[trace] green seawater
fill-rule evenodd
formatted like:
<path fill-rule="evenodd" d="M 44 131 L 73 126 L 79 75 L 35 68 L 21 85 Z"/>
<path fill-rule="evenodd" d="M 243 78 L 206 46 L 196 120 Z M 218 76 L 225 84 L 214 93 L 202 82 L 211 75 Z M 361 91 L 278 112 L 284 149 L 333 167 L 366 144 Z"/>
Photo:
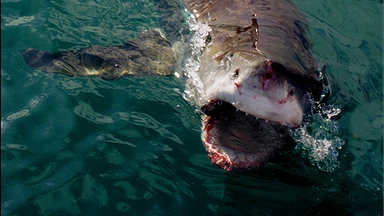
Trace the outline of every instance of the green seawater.
<path fill-rule="evenodd" d="M 282 153 L 278 160 L 273 160 L 263 169 L 250 172 L 230 173 L 214 166 L 206 156 L 201 140 L 201 117 L 183 97 L 184 82 L 176 77 L 131 77 L 110 81 L 94 77 L 69 77 L 35 71 L 25 65 L 20 50 L 31 48 L 53 51 L 84 48 L 94 45 L 106 46 L 119 45 L 135 37 L 142 31 L 153 28 L 162 28 L 172 40 L 177 38 L 181 29 L 187 29 L 179 3 L 168 4 L 165 0 L 1 0 L 1 215 L 371 215 L 383 215 L 383 1 L 357 0 L 294 1 L 308 18 L 315 58 L 326 68 L 333 89 L 328 103 L 342 110 L 335 126 L 344 144 L 337 149 L 336 166 L 332 171 L 324 171 L 302 148 Z M 322 127 L 314 125 L 316 131 Z"/>

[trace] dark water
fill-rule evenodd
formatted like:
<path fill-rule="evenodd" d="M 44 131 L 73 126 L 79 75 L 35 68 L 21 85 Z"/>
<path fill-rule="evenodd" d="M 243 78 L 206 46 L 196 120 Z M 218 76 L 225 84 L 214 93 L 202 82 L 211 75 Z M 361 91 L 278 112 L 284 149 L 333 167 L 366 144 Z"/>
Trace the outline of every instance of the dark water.
<path fill-rule="evenodd" d="M 185 28 L 182 18 L 168 22 L 163 21 L 182 16 L 163 2 L 148 0 L 137 1 L 69 0 L 2 0 L 1 5 L 2 14 L 1 27 L 1 136 L 1 208 L 2 215 L 324 215 L 383 215 L 383 44 L 382 1 L 359 0 L 341 1 L 295 1 L 307 16 L 316 59 L 327 66 L 327 72 L 332 81 L 332 95 L 329 102 L 342 110 L 337 129 L 345 143 L 338 152 L 337 167 L 332 171 L 324 172 L 306 154 L 295 151 L 285 152 L 263 169 L 258 171 L 232 174 L 219 169 L 209 162 L 200 139 L 200 117 L 182 97 L 183 82 L 175 77 L 159 77 L 127 78 L 111 81 L 96 78 L 68 77 L 33 71 L 24 64 L 20 50 L 30 47 L 52 51 L 101 45 L 108 46 L 121 44 L 147 29 L 161 27 L 166 30 L 171 38 L 177 34 L 177 29 Z"/>

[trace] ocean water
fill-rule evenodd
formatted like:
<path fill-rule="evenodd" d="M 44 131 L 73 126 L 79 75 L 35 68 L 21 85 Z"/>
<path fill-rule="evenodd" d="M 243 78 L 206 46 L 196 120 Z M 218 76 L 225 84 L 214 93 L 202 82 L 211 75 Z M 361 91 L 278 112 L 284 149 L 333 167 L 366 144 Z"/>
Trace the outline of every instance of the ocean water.
<path fill-rule="evenodd" d="M 30 47 L 42 50 L 55 51 L 84 48 L 94 45 L 106 46 L 119 45 L 135 37 L 144 30 L 159 28 L 166 32 L 169 39 L 175 40 L 189 28 L 185 21 L 186 16 L 178 2 L 159 0 L 67 0 L 1 0 L 1 215 L 373 215 L 383 215 L 383 1 L 359 0 L 294 1 L 307 17 L 316 60 L 322 65 L 326 65 L 326 72 L 331 81 L 332 93 L 329 102 L 334 112 L 341 111 L 337 120 L 328 122 L 318 116 L 314 116 L 313 124 L 299 133 L 297 146 L 290 151 L 283 152 L 264 169 L 249 172 L 231 173 L 215 167 L 206 156 L 201 140 L 201 117 L 185 99 L 183 81 L 175 77 L 130 77 L 109 81 L 94 77 L 69 77 L 35 71 L 25 65 L 20 51 Z"/>

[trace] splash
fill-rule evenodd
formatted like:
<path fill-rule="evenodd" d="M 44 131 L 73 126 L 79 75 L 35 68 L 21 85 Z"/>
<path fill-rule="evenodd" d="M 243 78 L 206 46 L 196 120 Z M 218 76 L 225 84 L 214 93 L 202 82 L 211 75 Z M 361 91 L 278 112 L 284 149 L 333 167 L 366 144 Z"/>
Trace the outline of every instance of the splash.
<path fill-rule="evenodd" d="M 339 165 L 338 159 L 339 151 L 344 144 L 344 140 L 340 139 L 339 127 L 335 117 L 340 114 L 341 110 L 332 106 L 323 106 L 321 111 L 319 111 L 313 115 L 311 120 L 292 132 L 292 136 L 297 144 L 294 150 L 297 152 L 308 158 L 311 164 L 318 167 L 321 170 L 327 172 L 332 172 Z"/>
<path fill-rule="evenodd" d="M 187 23 L 191 32 L 192 32 L 192 37 L 189 42 L 189 49 L 187 53 L 188 57 L 186 58 L 184 63 L 185 67 L 186 84 L 186 88 L 183 95 L 184 99 L 185 99 L 193 104 L 200 106 L 202 105 L 202 102 L 205 97 L 204 86 L 198 71 L 200 67 L 200 59 L 199 59 L 206 44 L 206 39 L 211 29 L 207 24 L 199 23 L 195 18 L 193 14 L 189 13 L 189 15 L 187 19 Z M 188 13 L 188 11 L 185 12 Z"/>

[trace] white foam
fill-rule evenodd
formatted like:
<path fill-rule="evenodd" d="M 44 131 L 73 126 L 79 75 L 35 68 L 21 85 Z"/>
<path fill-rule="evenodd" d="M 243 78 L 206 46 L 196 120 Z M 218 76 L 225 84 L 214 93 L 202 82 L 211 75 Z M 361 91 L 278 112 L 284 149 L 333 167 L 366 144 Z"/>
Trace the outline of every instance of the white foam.
<path fill-rule="evenodd" d="M 339 151 L 345 143 L 343 139 L 340 138 L 339 128 L 338 124 L 336 120 L 332 120 L 331 118 L 337 115 L 341 112 L 339 108 L 329 107 L 328 108 L 319 113 L 314 114 L 311 122 L 303 125 L 299 128 L 292 132 L 292 137 L 296 140 L 297 144 L 295 148 L 299 153 L 308 158 L 311 164 L 318 167 L 321 171 L 332 172 L 337 168 L 339 164 L 338 159 Z"/>
<path fill-rule="evenodd" d="M 187 77 L 185 93 L 185 98 L 190 102 L 199 106 L 203 105 L 204 101 L 206 101 L 205 89 L 203 83 L 199 74 L 200 64 L 200 58 L 202 51 L 205 46 L 205 40 L 211 30 L 211 29 L 208 25 L 200 23 L 196 20 L 192 14 L 187 18 L 187 23 L 190 29 L 193 33 L 192 37 L 189 44 L 190 46 L 190 52 L 184 63 L 185 76 Z"/>

